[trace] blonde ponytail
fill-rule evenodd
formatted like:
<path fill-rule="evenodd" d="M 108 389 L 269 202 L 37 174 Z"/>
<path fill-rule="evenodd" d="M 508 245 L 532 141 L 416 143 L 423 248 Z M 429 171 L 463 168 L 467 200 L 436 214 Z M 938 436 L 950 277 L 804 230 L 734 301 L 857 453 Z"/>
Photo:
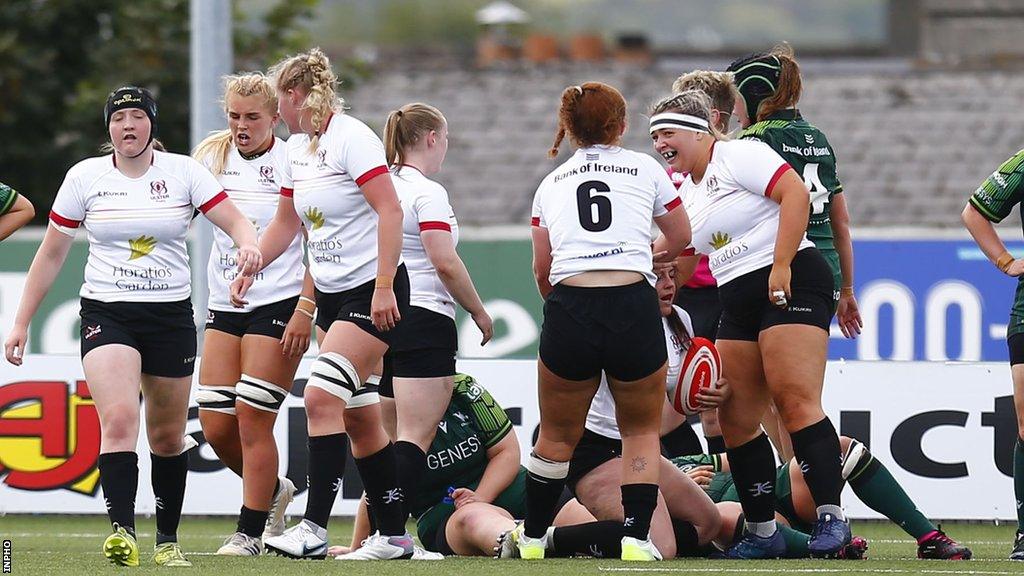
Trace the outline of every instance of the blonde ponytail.
<path fill-rule="evenodd" d="M 230 130 L 226 129 L 212 132 L 194 148 L 191 156 L 207 167 L 214 176 L 219 176 L 226 165 L 231 150 L 232 142 L 232 136 Z"/>

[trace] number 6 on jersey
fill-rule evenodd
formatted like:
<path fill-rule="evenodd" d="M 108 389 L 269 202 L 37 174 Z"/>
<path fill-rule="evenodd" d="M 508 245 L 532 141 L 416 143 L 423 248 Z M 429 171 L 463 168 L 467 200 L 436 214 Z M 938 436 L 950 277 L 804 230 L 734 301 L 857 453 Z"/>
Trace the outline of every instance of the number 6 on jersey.
<path fill-rule="evenodd" d="M 612 190 L 605 182 L 593 180 L 582 183 L 577 189 L 577 204 L 580 224 L 586 230 L 592 232 L 601 232 L 610 228 L 612 217 L 612 207 L 610 198 L 596 193 L 607 193 Z"/>

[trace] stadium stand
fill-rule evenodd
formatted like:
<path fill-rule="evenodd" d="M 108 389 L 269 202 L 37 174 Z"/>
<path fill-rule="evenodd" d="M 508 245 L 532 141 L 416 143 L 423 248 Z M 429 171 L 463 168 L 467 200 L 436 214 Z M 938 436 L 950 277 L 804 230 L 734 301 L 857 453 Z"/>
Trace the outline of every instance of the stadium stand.
<path fill-rule="evenodd" d="M 912 60 L 880 59 L 858 61 L 802 59 L 806 77 L 801 110 L 828 135 L 837 153 L 854 227 L 924 226 L 960 227 L 958 215 L 968 195 L 995 166 L 1024 146 L 1024 116 L 1019 113 L 1024 77 L 1013 70 L 934 70 Z M 440 107 L 450 121 L 450 149 L 445 168 L 438 178 L 447 187 L 462 222 L 471 226 L 527 223 L 535 185 L 557 164 L 545 158 L 555 133 L 557 103 L 562 87 L 588 80 L 606 81 L 622 89 L 630 105 L 626 147 L 651 152 L 644 114 L 649 103 L 669 91 L 673 79 L 680 73 L 699 67 L 725 68 L 729 59 L 705 60 L 661 62 L 652 67 L 554 65 L 483 70 L 459 69 L 419 71 L 411 68 L 381 71 L 350 92 L 341 88 L 353 112 L 379 130 L 388 111 L 408 101 L 424 101 Z"/>

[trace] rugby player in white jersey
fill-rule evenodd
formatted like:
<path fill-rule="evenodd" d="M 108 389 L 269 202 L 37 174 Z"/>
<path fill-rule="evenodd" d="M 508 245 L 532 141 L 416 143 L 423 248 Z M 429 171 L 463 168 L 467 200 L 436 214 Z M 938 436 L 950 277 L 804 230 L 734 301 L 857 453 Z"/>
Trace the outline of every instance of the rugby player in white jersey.
<path fill-rule="evenodd" d="M 585 430 L 572 455 L 568 476 L 568 486 L 577 499 L 599 520 L 624 520 L 623 504 L 615 490 L 622 482 L 622 437 L 616 418 L 616 402 L 606 379 L 603 379 L 586 416 Z M 680 472 L 666 457 L 660 457 L 651 464 L 660 468 L 658 503 L 651 521 L 650 539 L 659 552 L 666 557 L 703 555 L 706 546 L 719 530 L 720 518 L 713 502 L 691 478 Z M 676 283 L 669 271 L 659 277 L 656 285 L 662 319 L 660 344 L 667 349 L 667 369 L 661 388 L 663 414 L 661 432 L 668 434 L 686 419 L 673 409 L 667 400 L 665 391 L 677 383 L 693 331 L 689 314 L 673 304 Z M 697 396 L 703 408 L 713 411 L 725 397 L 727 388 L 723 379 L 717 387 Z"/>
<path fill-rule="evenodd" d="M 135 535 L 134 507 L 138 482 L 139 393 L 141 388 L 146 408 L 146 430 L 152 458 L 152 481 L 157 503 L 155 563 L 168 566 L 189 566 L 176 538 L 185 488 L 187 457 L 184 436 L 191 381 L 196 354 L 196 336 L 190 300 L 190 271 L 185 237 L 196 208 L 237 244 L 237 269 L 242 274 L 253 274 L 262 266 L 255 229 L 229 199 L 215 178 L 191 157 L 154 150 L 157 113 L 156 101 L 146 89 L 126 86 L 110 93 L 103 112 L 114 154 L 83 160 L 70 169 L 52 205 L 49 227 L 30 268 L 16 319 L 4 347 L 8 361 L 21 365 L 30 321 L 63 265 L 77 229 L 83 224 L 88 232 L 89 251 L 81 294 L 81 353 L 85 376 L 100 419 L 101 443 L 98 467 L 108 514 L 114 530 L 104 543 L 103 552 L 115 565 L 138 566 L 140 557 Z"/>
<path fill-rule="evenodd" d="M 681 187 L 696 187 L 696 196 L 689 210 L 694 231 L 692 249 L 709 256 L 710 269 L 718 284 L 724 311 L 716 341 L 733 394 L 719 409 L 719 418 L 746 518 L 746 534 L 727 554 L 734 558 L 781 557 L 786 546 L 775 525 L 773 489 L 775 458 L 759 423 L 771 399 L 775 402 L 816 501 L 819 518 L 808 547 L 812 556 L 835 557 L 850 540 L 850 530 L 840 507 L 841 476 L 839 439 L 821 404 L 829 325 L 833 310 L 831 273 L 823 257 L 806 237 L 808 191 L 798 176 L 778 154 L 759 141 L 722 141 L 710 125 L 710 101 L 703 92 L 689 91 L 663 100 L 654 107 L 649 125 L 655 148 L 677 171 L 689 173 Z"/>
<path fill-rule="evenodd" d="M 649 539 L 650 520 L 657 503 L 660 450 L 659 429 L 665 394 L 666 353 L 652 269 L 652 220 L 664 233 L 653 249 L 670 262 L 689 242 L 689 224 L 677 193 L 662 166 L 650 156 L 621 148 L 618 144 L 626 128 L 626 104 L 618 90 L 605 84 L 593 82 L 565 89 L 559 111 L 559 129 L 550 156 L 554 157 L 566 134 L 579 149 L 543 180 L 535 195 L 532 217 L 534 271 L 539 291 L 545 299 L 543 327 L 539 345 L 538 386 L 541 420 L 539 438 L 528 463 L 527 512 L 524 524 L 512 534 L 524 559 L 544 558 L 546 532 L 565 484 L 573 451 L 583 432 L 587 412 L 604 372 L 618 407 L 617 418 L 623 442 L 622 500 L 625 518 L 620 557 L 626 560 L 656 560 L 661 556 Z"/>
<path fill-rule="evenodd" d="M 278 478 L 278 452 L 272 429 L 280 406 L 290 390 L 297 367 L 309 343 L 314 306 L 312 280 L 305 271 L 301 233 L 295 236 L 284 255 L 258 273 L 259 282 L 247 293 L 248 303 L 240 310 L 230 303 L 230 284 L 235 278 L 235 249 L 229 236 L 216 230 L 208 265 L 209 301 L 197 396 L 203 434 L 222 462 L 243 479 L 243 502 L 236 531 L 218 551 L 218 555 L 255 556 L 262 552 L 261 537 L 277 536 L 285 530 L 284 514 L 296 488 L 287 477 Z M 198 145 L 192 155 L 213 173 L 229 196 L 258 230 L 265 230 L 276 210 L 286 154 L 284 142 L 274 136 L 273 130 L 278 121 L 276 90 L 268 78 L 259 72 L 225 77 L 224 106 L 229 128 L 211 134 Z"/>
<path fill-rule="evenodd" d="M 270 264 L 285 252 L 302 226 L 306 227 L 309 270 L 314 282 L 317 308 L 316 322 L 320 350 L 303 393 L 309 436 L 309 489 L 304 520 L 278 536 L 265 539 L 266 548 L 291 557 L 325 557 L 327 552 L 327 524 L 346 464 L 348 438 L 379 530 L 367 540 L 365 555 L 380 559 L 409 558 L 414 553 L 413 538 L 405 531 L 404 496 L 398 483 L 394 449 L 382 427 L 376 391 L 369 395 L 365 386 L 386 351 L 402 336 L 396 325 L 409 309 L 409 278 L 401 260 L 402 210 L 386 164 L 382 142 L 367 125 L 343 113 L 343 103 L 336 93 L 337 79 L 324 52 L 315 48 L 275 64 L 270 73 L 278 94 L 280 114 L 290 131 L 277 213 L 259 240 Z M 241 305 L 251 279 L 239 278 L 232 286 L 232 298 Z M 348 410 L 366 404 L 363 410 Z"/>
<path fill-rule="evenodd" d="M 455 302 L 467 310 L 482 332 L 482 343 L 489 341 L 493 333 L 492 322 L 457 251 L 458 225 L 445 188 L 428 177 L 440 172 L 447 150 L 448 127 L 446 119 L 434 106 L 412 102 L 390 113 L 384 128 L 385 155 L 392 171 L 395 188 L 403 208 L 403 260 L 408 269 L 410 285 L 410 306 L 402 321 L 402 344 L 389 350 L 387 360 L 392 378 L 385 378 L 380 389 L 384 419 L 394 439 L 400 485 L 405 495 L 419 494 L 418 485 L 427 472 L 427 454 L 452 395 L 456 371 L 457 333 L 455 321 Z M 476 492 L 479 501 L 489 502 L 499 495 L 512 477 L 489 475 Z M 359 549 L 339 559 L 361 559 L 364 549 Z"/>

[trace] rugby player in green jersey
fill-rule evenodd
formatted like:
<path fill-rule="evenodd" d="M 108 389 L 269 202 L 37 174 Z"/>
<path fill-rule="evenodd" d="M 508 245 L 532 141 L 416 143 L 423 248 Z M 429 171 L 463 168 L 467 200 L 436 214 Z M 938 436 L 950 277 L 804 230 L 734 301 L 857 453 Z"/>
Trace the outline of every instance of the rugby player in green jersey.
<path fill-rule="evenodd" d="M 417 520 L 417 531 L 420 542 L 429 552 L 417 551 L 412 559 L 440 559 L 441 555 L 494 556 L 496 543 L 517 526 L 516 519 L 525 516 L 526 469 L 520 465 L 520 447 L 507 414 L 486 390 L 469 375 L 457 374 L 451 399 L 427 453 L 427 469 L 416 490 L 407 500 L 409 513 Z M 553 528 L 548 529 L 548 556 L 594 555 L 619 558 L 622 533 L 622 521 L 597 522 L 591 514 L 566 491 L 560 501 Z M 328 553 L 340 560 L 358 559 L 358 555 L 351 555 L 374 530 L 363 500 L 358 511 L 351 547 L 333 546 Z M 505 556 L 517 551 L 512 541 Z M 390 385 L 386 375 L 381 387 Z M 384 404 L 385 413 L 394 408 Z"/>
<path fill-rule="evenodd" d="M 1013 461 L 1013 478 L 1018 525 L 1013 549 L 1010 558 L 1016 560 L 1024 560 L 1024 275 L 1024 260 L 1016 258 L 1008 252 L 1004 243 L 995 231 L 994 224 L 1000 222 L 1011 213 L 1015 205 L 1020 204 L 1024 198 L 1024 149 L 1005 162 L 980 185 L 970 198 L 961 215 L 962 221 L 986 256 L 1004 273 L 1012 277 L 1019 278 L 1007 328 L 1007 338 L 1014 391 L 1014 402 L 1018 427 L 1018 437 L 1015 443 Z"/>
<path fill-rule="evenodd" d="M 929 559 L 966 560 L 972 558 L 971 550 L 949 538 L 923 515 L 886 468 L 859 441 L 842 435 L 840 439 L 843 456 L 843 478 L 866 505 L 890 519 L 918 542 L 918 558 Z M 789 558 L 808 558 L 807 543 L 816 518 L 815 505 L 799 465 L 792 459 L 777 468 L 775 494 L 777 515 Z M 725 548 L 739 537 L 737 527 L 742 527 L 742 513 L 727 456 L 722 454 L 675 457 L 670 461 L 701 485 L 716 504 L 722 517 L 722 527 L 714 543 Z M 868 543 L 862 538 L 855 537 L 840 553 L 841 558 L 856 559 L 863 557 Z"/>
<path fill-rule="evenodd" d="M 34 217 L 34 208 L 30 201 L 6 184 L 0 183 L 0 242 L 25 225 Z"/>
<path fill-rule="evenodd" d="M 835 154 L 824 133 L 804 119 L 797 108 L 802 86 L 800 72 L 791 47 L 783 43 L 769 52 L 749 55 L 735 61 L 726 69 L 734 74 L 734 81 L 741 96 L 737 101 L 734 113 L 742 129 L 739 138 L 761 140 L 779 153 L 802 178 L 810 192 L 810 210 L 807 235 L 826 259 L 833 273 L 835 288 L 836 313 L 839 326 L 846 338 L 855 338 L 863 326 L 853 289 L 853 253 L 848 212 L 843 189 L 838 177 Z"/>

